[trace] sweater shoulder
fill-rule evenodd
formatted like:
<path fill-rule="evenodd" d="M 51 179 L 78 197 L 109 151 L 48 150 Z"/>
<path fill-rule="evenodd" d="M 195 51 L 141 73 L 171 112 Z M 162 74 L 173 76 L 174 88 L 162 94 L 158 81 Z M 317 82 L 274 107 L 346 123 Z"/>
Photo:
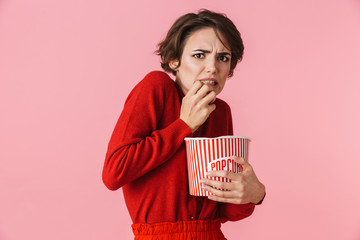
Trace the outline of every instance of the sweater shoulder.
<path fill-rule="evenodd" d="M 137 98 L 138 99 L 142 98 L 140 99 L 156 98 L 156 99 L 165 97 L 166 94 L 173 91 L 176 91 L 176 88 L 174 82 L 165 72 L 159 71 L 152 71 L 145 75 L 145 77 L 139 82 L 137 84 L 132 90 L 129 95 L 126 101 L 127 102 L 131 99 Z"/>
<path fill-rule="evenodd" d="M 160 71 L 151 71 L 144 77 L 140 83 L 142 85 L 150 89 L 156 88 L 157 89 L 165 88 L 166 89 L 174 88 L 174 82 L 167 73 Z"/>
<path fill-rule="evenodd" d="M 216 108 L 221 109 L 222 109 L 228 112 L 228 111 L 230 112 L 231 110 L 229 105 L 223 100 L 219 98 L 217 98 L 215 104 L 216 104 Z"/>

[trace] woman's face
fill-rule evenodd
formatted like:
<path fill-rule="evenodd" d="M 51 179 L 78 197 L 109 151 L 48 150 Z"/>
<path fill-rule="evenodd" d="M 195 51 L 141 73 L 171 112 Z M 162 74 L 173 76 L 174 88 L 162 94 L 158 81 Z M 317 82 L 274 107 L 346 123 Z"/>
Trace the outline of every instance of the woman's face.
<path fill-rule="evenodd" d="M 213 91 L 218 95 L 221 92 L 225 85 L 226 80 L 230 70 L 231 58 L 231 51 L 224 46 L 217 36 L 213 28 L 207 27 L 198 30 L 191 34 L 186 41 L 181 58 L 181 63 L 180 67 L 176 68 L 178 64 L 178 59 L 172 60 L 169 64 L 172 69 L 176 71 L 176 81 L 182 90 L 185 95 L 193 85 L 195 81 L 199 80 L 212 87 Z M 224 37 L 219 32 L 219 35 L 225 44 L 227 44 Z"/>

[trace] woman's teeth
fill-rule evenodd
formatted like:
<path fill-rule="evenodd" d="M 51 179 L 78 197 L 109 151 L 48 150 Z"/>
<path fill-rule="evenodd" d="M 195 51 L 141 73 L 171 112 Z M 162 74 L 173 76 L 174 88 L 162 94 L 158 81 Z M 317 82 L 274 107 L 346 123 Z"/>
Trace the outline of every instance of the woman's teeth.
<path fill-rule="evenodd" d="M 205 83 L 203 84 L 217 85 L 217 82 L 209 80 L 202 80 L 201 82 Z"/>

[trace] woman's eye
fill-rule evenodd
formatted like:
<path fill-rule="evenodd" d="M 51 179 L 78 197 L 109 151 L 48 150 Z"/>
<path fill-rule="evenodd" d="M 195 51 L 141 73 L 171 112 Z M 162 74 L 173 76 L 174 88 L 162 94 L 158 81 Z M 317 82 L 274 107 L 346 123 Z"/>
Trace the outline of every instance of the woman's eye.
<path fill-rule="evenodd" d="M 202 53 L 196 53 L 198 54 L 194 54 L 193 57 L 198 58 L 204 58 L 204 54 Z"/>
<path fill-rule="evenodd" d="M 219 60 L 224 62 L 228 62 L 229 60 L 229 58 L 225 56 L 219 56 Z"/>

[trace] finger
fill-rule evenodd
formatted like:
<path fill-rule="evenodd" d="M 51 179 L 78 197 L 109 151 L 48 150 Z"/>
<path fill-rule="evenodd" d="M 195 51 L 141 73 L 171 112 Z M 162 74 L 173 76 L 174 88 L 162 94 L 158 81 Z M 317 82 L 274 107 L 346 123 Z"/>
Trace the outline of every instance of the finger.
<path fill-rule="evenodd" d="M 215 101 L 216 97 L 216 93 L 213 91 L 211 91 L 207 93 L 208 94 L 204 96 L 200 99 L 199 100 L 198 104 L 201 106 L 205 106 L 210 105 Z"/>
<path fill-rule="evenodd" d="M 199 100 L 203 98 L 209 94 L 209 93 L 213 91 L 213 89 L 209 86 L 205 84 L 203 84 L 200 88 L 195 95 L 196 95 L 197 99 Z"/>
<path fill-rule="evenodd" d="M 207 186 L 206 185 L 204 189 L 210 193 L 210 197 L 209 195 L 208 198 L 215 201 L 230 203 L 238 204 L 245 203 L 244 201 L 245 199 L 241 194 L 236 191 L 225 191 L 217 189 Z"/>
<path fill-rule="evenodd" d="M 250 166 L 251 166 L 248 161 L 244 158 L 243 157 L 233 156 L 232 159 L 243 167 L 243 169 L 245 169 Z"/>
<path fill-rule="evenodd" d="M 209 105 L 209 107 L 210 113 L 214 111 L 216 109 L 216 105 L 214 104 L 213 104 Z"/>
<path fill-rule="evenodd" d="M 212 196 L 208 196 L 209 199 L 214 201 L 226 203 L 239 204 L 244 204 L 248 202 L 244 202 L 244 200 L 237 198 L 229 198 L 221 197 L 214 195 L 210 195 Z"/>
<path fill-rule="evenodd" d="M 213 177 L 222 177 L 227 178 L 233 181 L 233 180 L 237 180 L 239 178 L 239 174 L 242 174 L 240 173 L 235 173 L 227 171 L 209 171 L 205 174 L 208 176 Z"/>
<path fill-rule="evenodd" d="M 191 95 L 195 95 L 204 84 L 200 81 L 195 81 L 195 82 L 189 90 L 187 94 L 185 95 L 193 96 Z"/>
<path fill-rule="evenodd" d="M 232 198 L 236 197 L 236 193 L 235 195 L 234 191 L 230 191 L 222 189 L 218 189 L 210 186 L 207 186 L 203 185 L 202 188 L 207 191 L 211 193 L 216 196 L 227 198 Z"/>
<path fill-rule="evenodd" d="M 236 156 L 232 156 L 232 159 L 236 162 L 242 165 L 244 165 L 248 162 L 244 159 L 246 158 Z"/>
<path fill-rule="evenodd" d="M 233 190 L 233 183 L 227 182 L 218 181 L 205 178 L 201 180 L 201 182 L 204 186 L 208 186 L 213 187 L 218 189 Z"/>

